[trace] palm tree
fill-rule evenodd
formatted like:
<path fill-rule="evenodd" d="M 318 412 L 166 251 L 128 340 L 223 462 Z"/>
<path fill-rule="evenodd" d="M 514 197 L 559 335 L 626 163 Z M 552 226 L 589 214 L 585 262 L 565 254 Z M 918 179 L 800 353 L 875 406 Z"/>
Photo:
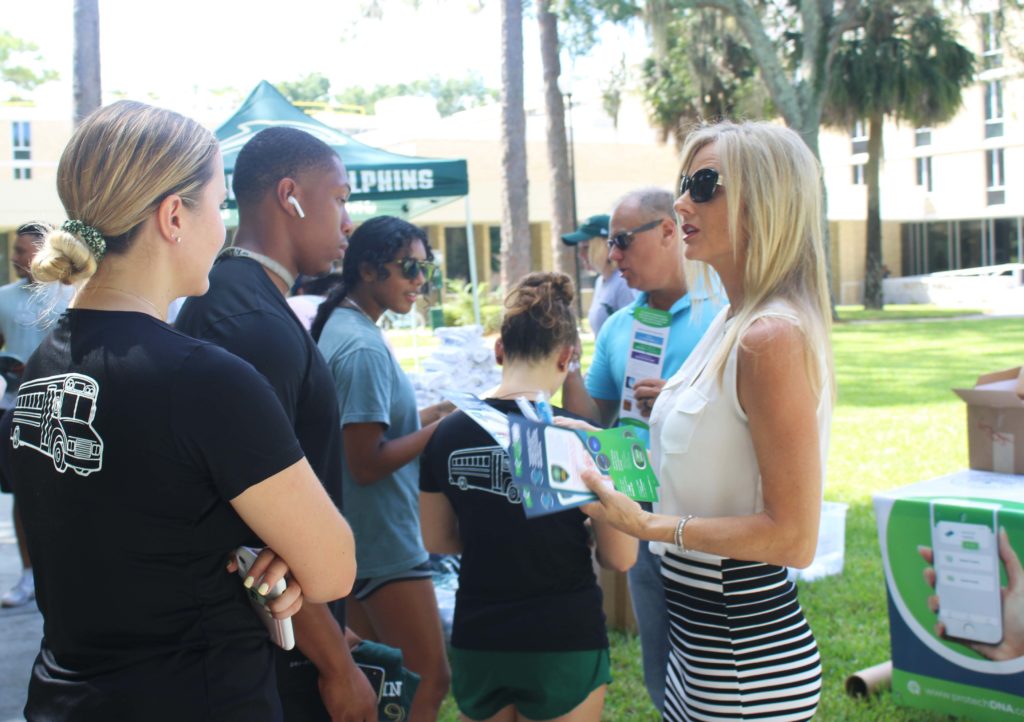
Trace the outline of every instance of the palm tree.
<path fill-rule="evenodd" d="M 530 252 L 531 248 L 528 207 L 528 189 L 526 155 L 526 121 L 524 101 L 522 0 L 502 0 L 502 33 L 501 50 L 502 58 L 501 125 L 502 163 L 501 283 L 507 289 L 531 270 Z"/>
<path fill-rule="evenodd" d="M 850 128 L 858 119 L 868 120 L 868 160 L 864 171 L 868 194 L 864 306 L 876 309 L 882 308 L 882 261 L 879 177 L 885 116 L 907 121 L 918 127 L 936 125 L 952 119 L 962 104 L 962 91 L 973 79 L 974 55 L 960 44 L 951 25 L 928 0 L 869 0 L 862 6 L 860 27 L 846 33 L 832 60 L 827 91 L 827 123 Z"/>
<path fill-rule="evenodd" d="M 716 9 L 697 8 L 679 12 L 665 23 L 669 31 L 661 55 L 653 50 L 643 67 L 643 91 L 652 121 L 661 132 L 663 139 L 674 138 L 678 146 L 682 145 L 692 123 L 699 119 L 711 121 L 721 118 L 759 118 L 773 115 L 767 90 L 757 75 L 757 66 L 736 25 L 735 19 Z"/>
<path fill-rule="evenodd" d="M 574 255 L 572 249 L 561 242 L 561 236 L 573 230 L 576 222 L 568 153 L 565 119 L 565 108 L 559 82 L 561 69 L 559 57 L 560 45 L 558 33 L 558 18 L 552 10 L 552 0 L 537 0 L 537 11 L 540 34 L 540 47 L 543 69 L 547 123 L 546 132 L 552 212 L 551 217 L 551 246 L 554 271 L 569 272 L 574 268 Z"/>
<path fill-rule="evenodd" d="M 101 106 L 99 26 L 98 0 L 74 0 L 74 51 L 73 76 L 74 122 L 76 126 L 87 116 Z"/>

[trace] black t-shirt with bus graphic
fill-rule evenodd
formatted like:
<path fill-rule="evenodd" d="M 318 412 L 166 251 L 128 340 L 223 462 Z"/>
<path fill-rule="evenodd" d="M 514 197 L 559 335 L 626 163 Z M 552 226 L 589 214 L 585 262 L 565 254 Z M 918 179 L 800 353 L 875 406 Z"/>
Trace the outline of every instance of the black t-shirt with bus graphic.
<path fill-rule="evenodd" d="M 150 316 L 138 313 L 74 309 L 65 313 L 29 360 L 15 407 L 4 416 L 0 434 L 34 565 L 38 604 L 44 618 L 44 639 L 32 673 L 26 712 L 29 719 L 108 720 L 278 720 L 281 716 L 270 645 L 264 627 L 251 609 L 239 577 L 224 570 L 229 552 L 256 539 L 228 501 L 303 458 L 289 421 L 269 384 L 250 365 L 214 345 L 189 338 Z"/>
<path fill-rule="evenodd" d="M 508 455 L 485 430 L 460 411 L 445 418 L 432 436 L 421 459 L 420 490 L 445 494 L 457 517 L 463 548 L 451 644 L 458 649 L 497 651 L 577 651 L 605 648 L 608 644 L 600 590 L 594 575 L 589 531 L 585 524 L 587 518 L 578 508 L 534 519 L 525 517 L 518 491 L 511 483 Z M 515 401 L 488 400 L 489 405 L 504 413 L 517 413 Z M 556 414 L 569 415 L 556 409 Z"/>

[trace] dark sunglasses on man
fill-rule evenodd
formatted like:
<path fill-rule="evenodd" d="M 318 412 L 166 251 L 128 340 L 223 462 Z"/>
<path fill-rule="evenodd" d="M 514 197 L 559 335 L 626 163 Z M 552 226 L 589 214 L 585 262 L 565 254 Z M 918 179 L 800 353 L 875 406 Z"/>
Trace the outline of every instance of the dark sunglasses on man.
<path fill-rule="evenodd" d="M 710 201 L 717 187 L 723 184 L 717 170 L 707 168 L 698 170 L 691 176 L 681 174 L 678 194 L 681 198 L 689 190 L 691 200 L 695 203 L 704 203 Z"/>
<path fill-rule="evenodd" d="M 627 231 L 623 231 L 610 236 L 607 240 L 609 249 L 617 248 L 622 251 L 626 251 L 632 243 L 636 235 L 650 230 L 659 225 L 663 219 L 656 219 L 633 229 Z"/>

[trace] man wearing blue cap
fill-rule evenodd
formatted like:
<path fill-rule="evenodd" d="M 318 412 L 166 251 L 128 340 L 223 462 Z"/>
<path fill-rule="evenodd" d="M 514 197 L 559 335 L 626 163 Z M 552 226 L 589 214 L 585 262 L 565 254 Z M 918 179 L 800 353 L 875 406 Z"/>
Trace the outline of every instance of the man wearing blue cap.
<path fill-rule="evenodd" d="M 609 215 L 592 215 L 574 232 L 562 235 L 562 241 L 567 245 L 577 247 L 579 260 L 583 267 L 597 275 L 588 315 L 591 330 L 596 337 L 601 327 L 611 314 L 617 310 L 633 303 L 637 295 L 627 285 L 621 273 L 609 257 L 607 242 L 609 223 Z"/>

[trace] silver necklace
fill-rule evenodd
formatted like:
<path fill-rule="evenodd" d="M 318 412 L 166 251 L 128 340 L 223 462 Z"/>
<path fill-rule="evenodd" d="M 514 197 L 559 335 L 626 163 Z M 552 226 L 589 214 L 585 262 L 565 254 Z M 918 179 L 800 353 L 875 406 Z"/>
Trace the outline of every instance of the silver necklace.
<path fill-rule="evenodd" d="M 347 304 L 352 308 L 362 313 L 370 322 L 376 326 L 376 322 L 355 300 L 348 296 L 347 295 L 342 301 Z"/>
<path fill-rule="evenodd" d="M 296 280 L 295 275 L 291 274 L 282 264 L 267 256 L 247 249 L 235 246 L 231 246 L 223 250 L 218 257 L 223 257 L 227 256 L 248 258 L 255 261 L 284 281 L 286 286 L 289 291 L 293 288 Z"/>

